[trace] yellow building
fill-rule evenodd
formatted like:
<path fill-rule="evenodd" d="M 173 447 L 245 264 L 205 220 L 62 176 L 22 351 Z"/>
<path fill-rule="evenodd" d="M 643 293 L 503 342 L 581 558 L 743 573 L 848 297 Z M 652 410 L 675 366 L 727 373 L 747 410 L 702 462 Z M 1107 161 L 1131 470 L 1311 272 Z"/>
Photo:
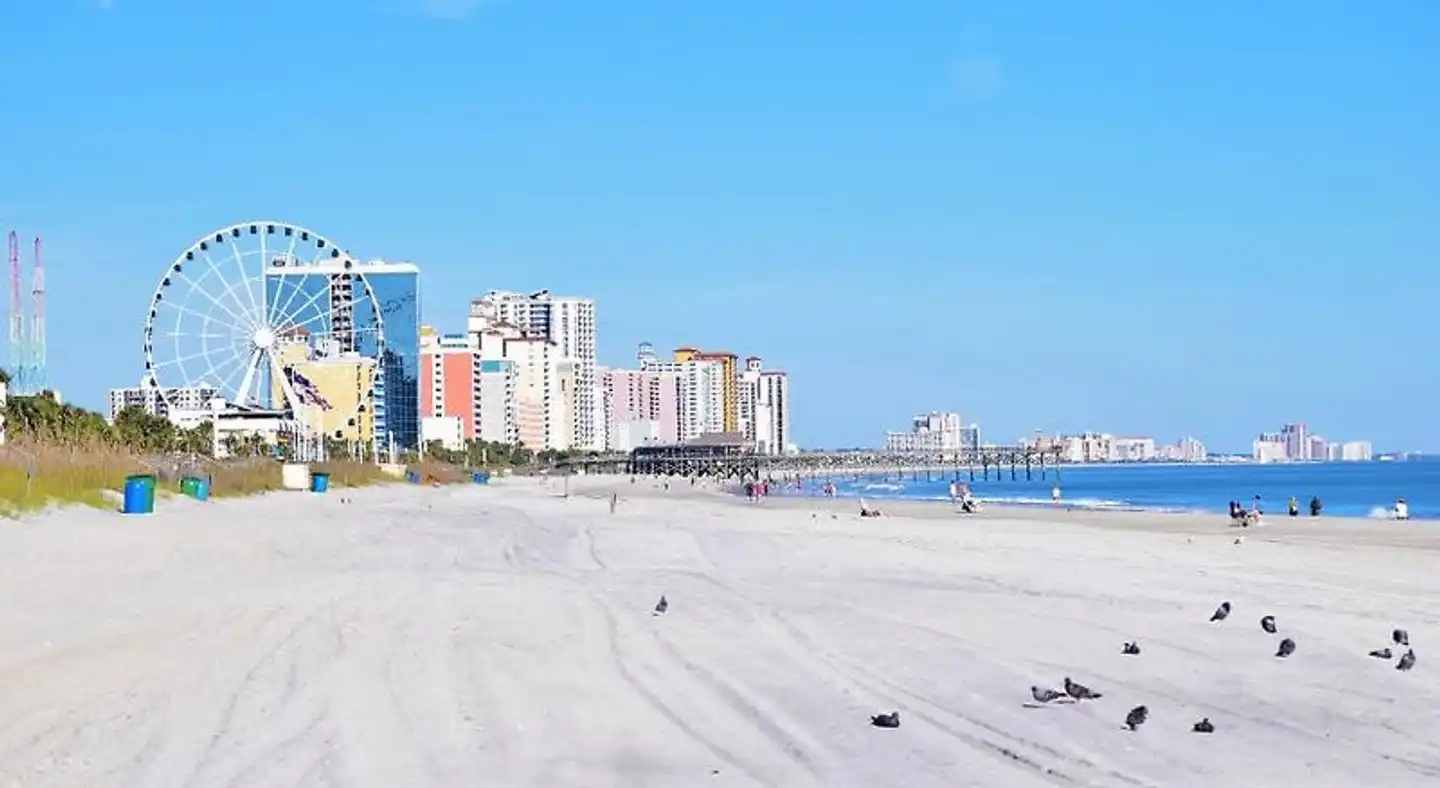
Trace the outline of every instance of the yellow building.
<path fill-rule="evenodd" d="M 672 356 L 677 364 L 689 361 L 718 361 L 722 368 L 723 388 L 722 399 L 724 432 L 740 432 L 740 405 L 737 355 L 726 351 L 706 351 L 689 347 L 676 348 Z"/>
<path fill-rule="evenodd" d="M 310 431 L 330 438 L 349 441 L 369 440 L 374 434 L 374 411 L 372 394 L 376 380 L 376 362 L 372 359 L 351 355 L 328 358 L 309 358 L 309 347 L 301 341 L 275 347 L 274 354 L 281 367 L 309 383 L 326 403 L 312 402 L 297 409 L 295 415 Z M 275 401 L 286 401 L 280 380 L 271 380 Z M 307 399 L 302 391 L 296 393 L 303 399 Z"/>

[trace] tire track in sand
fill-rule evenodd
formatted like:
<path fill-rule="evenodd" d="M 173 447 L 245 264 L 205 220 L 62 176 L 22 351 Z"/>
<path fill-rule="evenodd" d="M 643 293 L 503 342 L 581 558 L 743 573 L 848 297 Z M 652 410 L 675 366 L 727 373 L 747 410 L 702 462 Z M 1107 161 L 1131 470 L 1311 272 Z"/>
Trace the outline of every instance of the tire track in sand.
<path fill-rule="evenodd" d="M 740 756 L 704 734 L 677 712 L 631 670 L 621 647 L 621 638 L 617 616 L 595 592 L 589 591 L 589 599 L 604 621 L 608 643 L 608 648 L 615 672 L 631 691 L 668 722 L 728 766 L 735 769 L 758 784 L 764 785 L 769 784 L 747 768 Z"/>
<path fill-rule="evenodd" d="M 795 655 L 797 664 L 821 667 L 841 682 L 878 696 L 904 697 L 910 705 L 910 713 L 975 751 L 1005 763 L 1025 768 L 1052 784 L 1067 786 L 1090 786 L 1086 776 L 1074 772 L 1099 772 L 1095 776 L 1139 787 L 1149 784 L 1128 775 L 1098 765 L 1082 757 L 1061 751 L 956 711 L 839 658 L 829 655 L 789 620 L 739 591 L 704 573 L 680 571 L 683 575 L 700 580 L 733 597 L 749 609 L 756 624 L 781 648 Z M 971 733 L 961 730 L 961 726 L 979 729 L 985 733 Z"/>

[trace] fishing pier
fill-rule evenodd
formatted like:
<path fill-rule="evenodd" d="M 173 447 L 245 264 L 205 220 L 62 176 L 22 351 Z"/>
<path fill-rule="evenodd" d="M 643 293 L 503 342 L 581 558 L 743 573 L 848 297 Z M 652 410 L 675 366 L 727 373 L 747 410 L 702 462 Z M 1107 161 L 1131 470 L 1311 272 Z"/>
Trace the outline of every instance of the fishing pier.
<path fill-rule="evenodd" d="M 1044 479 L 1059 466 L 1059 452 L 1030 446 L 985 446 L 967 449 L 927 452 L 849 451 L 831 452 L 807 452 L 785 455 L 763 455 L 750 452 L 742 443 L 711 441 L 702 443 L 639 447 L 627 453 L 569 457 L 557 463 L 557 468 L 570 472 L 626 474 L 636 476 L 704 477 L 741 480 L 780 479 L 814 479 L 823 481 L 850 478 L 940 479 L 963 480 Z"/>

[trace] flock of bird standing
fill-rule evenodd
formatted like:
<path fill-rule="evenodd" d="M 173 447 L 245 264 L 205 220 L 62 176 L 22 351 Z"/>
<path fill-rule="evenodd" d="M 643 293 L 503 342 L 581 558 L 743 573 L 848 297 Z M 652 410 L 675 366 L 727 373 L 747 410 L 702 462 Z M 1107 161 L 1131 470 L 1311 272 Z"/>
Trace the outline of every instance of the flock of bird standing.
<path fill-rule="evenodd" d="M 1073 703 L 1104 698 L 1102 694 L 1066 676 L 1063 681 L 1063 691 L 1032 685 L 1031 696 L 1036 703 L 1044 705 L 1059 701 Z M 1397 628 L 1392 631 L 1391 637 L 1393 645 L 1407 649 L 1394 665 L 1397 671 L 1410 671 L 1417 661 L 1407 630 Z M 1148 706 L 1140 705 L 1131 709 L 1126 716 L 1123 727 L 1134 732 L 1147 721 L 1149 714 Z M 871 716 L 871 725 L 881 728 L 898 728 L 901 724 L 898 710 Z M 1284 637 L 1279 641 L 1274 657 L 1282 659 L 1290 657 L 1296 651 L 1296 643 L 1291 637 Z M 1232 613 L 1232 604 L 1223 600 L 1209 619 L 1211 623 L 1224 622 Z M 1274 615 L 1265 615 L 1260 620 L 1260 627 L 1267 634 L 1278 635 L 1278 627 Z M 1206 716 L 1192 725 L 1192 732 L 1206 734 L 1213 733 L 1216 727 Z M 1137 641 L 1123 643 L 1122 654 L 1136 657 L 1142 653 Z M 651 614 L 657 616 L 667 613 L 669 606 L 668 599 L 662 594 Z M 1389 660 L 1395 656 L 1389 646 L 1369 652 L 1370 657 Z"/>
<path fill-rule="evenodd" d="M 1075 702 L 1100 699 L 1103 695 L 1066 677 L 1064 681 L 1064 691 L 1036 686 L 1031 687 L 1032 698 L 1038 703 L 1047 704 L 1057 701 Z M 1395 665 L 1395 670 L 1408 671 L 1414 667 L 1417 657 L 1410 645 L 1408 631 L 1396 628 L 1392 633 L 1393 644 L 1407 648 Z M 1149 710 L 1145 705 L 1139 705 L 1130 710 L 1125 718 L 1124 727 L 1131 731 L 1135 731 L 1148 720 Z M 1296 650 L 1296 643 L 1291 637 L 1284 637 L 1279 641 L 1274 657 L 1281 659 L 1289 658 Z M 1231 602 L 1224 601 L 1214 610 L 1209 622 L 1223 622 L 1232 614 Z M 1278 634 L 1278 627 L 1274 615 L 1265 615 L 1259 621 L 1261 629 L 1268 634 Z M 1213 724 L 1207 716 L 1192 725 L 1192 732 L 1208 734 L 1216 731 Z M 1138 642 L 1126 642 L 1122 647 L 1122 654 L 1134 656 L 1142 653 Z M 1368 656 L 1388 660 L 1394 656 L 1390 647 L 1370 651 Z"/>

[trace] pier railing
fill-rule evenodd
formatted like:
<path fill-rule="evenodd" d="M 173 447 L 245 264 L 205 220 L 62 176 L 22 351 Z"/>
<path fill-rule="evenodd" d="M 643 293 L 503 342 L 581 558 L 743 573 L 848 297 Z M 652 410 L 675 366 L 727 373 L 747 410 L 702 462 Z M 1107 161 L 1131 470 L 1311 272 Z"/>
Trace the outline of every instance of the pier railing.
<path fill-rule="evenodd" d="M 622 473 L 634 475 L 703 476 L 741 479 L 792 476 L 818 477 L 823 476 L 870 475 L 882 473 L 949 473 L 958 478 L 964 475 L 970 478 L 1000 476 L 1003 469 L 1008 469 L 1012 478 L 1017 480 L 1022 470 L 1029 479 L 1037 472 L 1042 475 L 1059 464 L 1059 452 L 1027 446 L 987 446 L 955 450 L 898 452 L 892 451 L 807 452 L 784 455 L 761 455 L 733 446 L 697 446 L 676 445 L 639 447 L 631 452 L 573 456 L 556 463 L 559 470 Z"/>

